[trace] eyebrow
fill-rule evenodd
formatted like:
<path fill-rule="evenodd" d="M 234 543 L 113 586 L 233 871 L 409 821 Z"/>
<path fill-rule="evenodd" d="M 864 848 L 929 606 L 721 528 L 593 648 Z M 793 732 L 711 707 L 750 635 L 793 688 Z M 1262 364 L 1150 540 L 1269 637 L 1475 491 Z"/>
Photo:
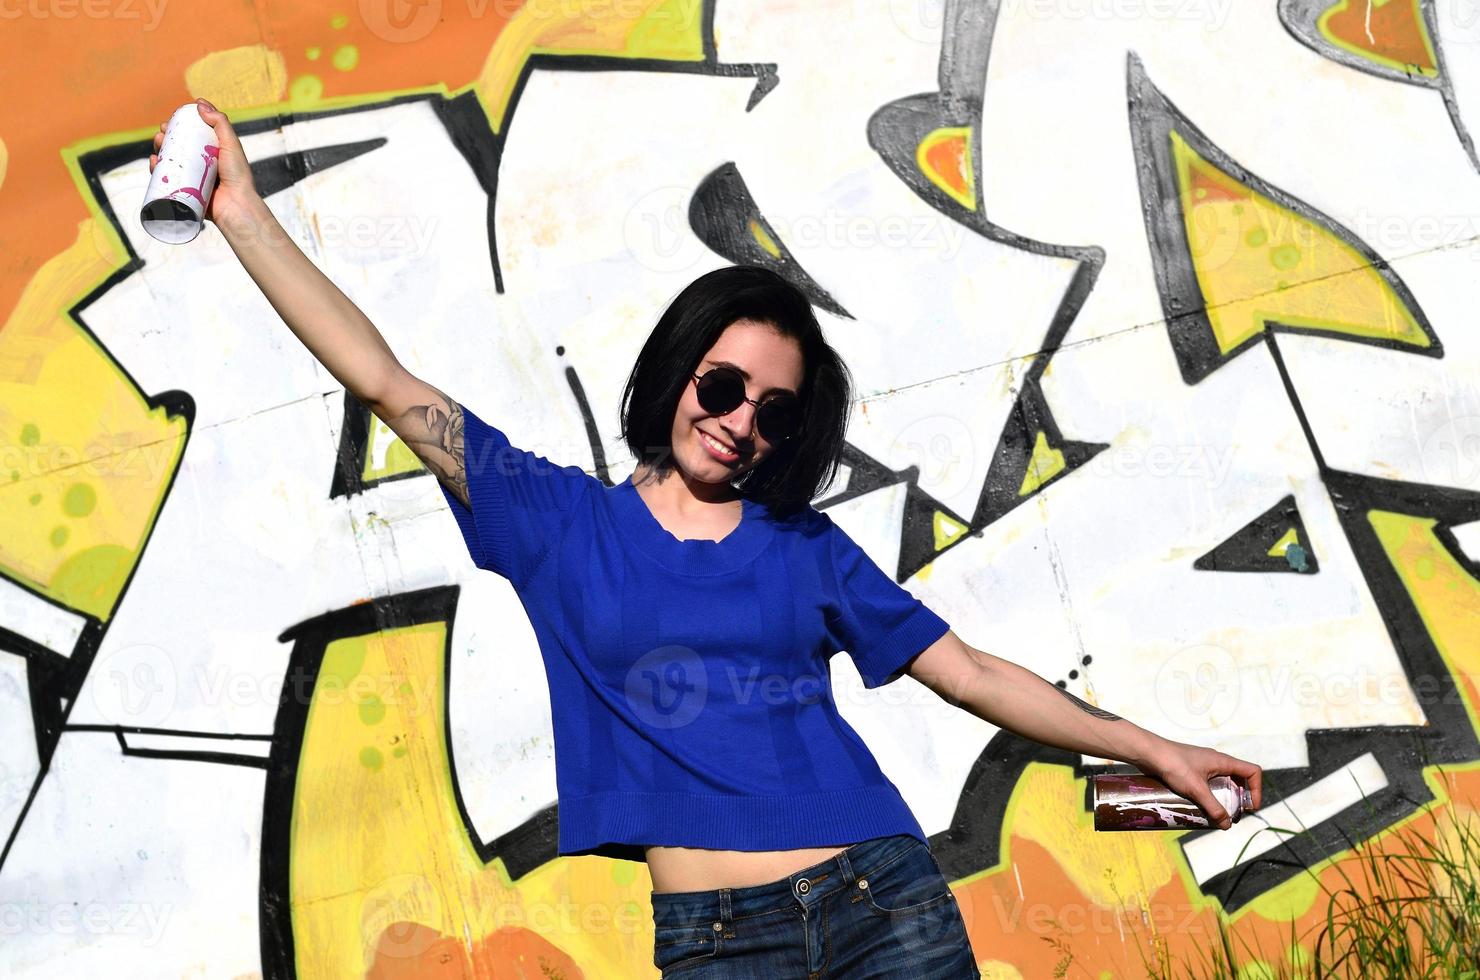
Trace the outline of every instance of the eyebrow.
<path fill-rule="evenodd" d="M 721 366 L 731 368 L 741 375 L 747 381 L 753 380 L 751 376 L 745 369 L 730 361 L 722 360 L 706 359 L 706 362 L 716 366 Z M 772 387 L 761 394 L 766 395 L 777 393 L 783 393 L 795 396 L 796 392 L 791 389 L 778 387 Z"/>

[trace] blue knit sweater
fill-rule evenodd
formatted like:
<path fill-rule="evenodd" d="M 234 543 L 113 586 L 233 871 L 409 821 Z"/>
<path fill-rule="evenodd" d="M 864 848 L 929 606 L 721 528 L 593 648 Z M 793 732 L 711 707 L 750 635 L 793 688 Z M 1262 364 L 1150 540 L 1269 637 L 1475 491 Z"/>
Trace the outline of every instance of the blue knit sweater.
<path fill-rule="evenodd" d="M 642 861 L 644 844 L 753 851 L 843 845 L 900 832 L 926 840 L 919 824 L 860 737 L 837 713 L 828 660 L 843 649 L 851 655 L 867 688 L 879 687 L 901 676 L 908 661 L 948 631 L 948 624 L 879 568 L 829 517 L 810 507 L 784 521 L 746 498 L 740 525 L 720 541 L 680 540 L 662 527 L 628 478 L 611 488 L 573 464 L 562 466 L 518 447 L 463 405 L 465 454 L 471 510 L 442 489 L 476 566 L 509 579 L 530 619 L 543 659 L 552 704 L 560 855 L 596 854 Z"/>

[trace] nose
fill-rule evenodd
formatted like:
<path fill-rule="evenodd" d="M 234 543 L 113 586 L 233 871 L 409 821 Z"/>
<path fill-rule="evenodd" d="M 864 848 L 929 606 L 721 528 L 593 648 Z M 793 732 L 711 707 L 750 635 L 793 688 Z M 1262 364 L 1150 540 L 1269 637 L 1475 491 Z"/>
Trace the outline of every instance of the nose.
<path fill-rule="evenodd" d="M 721 425 L 731 436 L 732 443 L 750 441 L 754 427 L 754 415 L 756 408 L 747 401 L 736 408 L 718 418 Z"/>

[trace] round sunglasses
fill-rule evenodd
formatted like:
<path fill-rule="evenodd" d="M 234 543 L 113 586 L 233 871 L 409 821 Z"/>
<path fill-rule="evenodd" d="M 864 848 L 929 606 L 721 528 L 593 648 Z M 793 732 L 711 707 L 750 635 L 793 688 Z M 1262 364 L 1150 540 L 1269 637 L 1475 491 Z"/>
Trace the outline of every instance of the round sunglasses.
<path fill-rule="evenodd" d="M 800 430 L 802 422 L 800 398 L 788 393 L 777 393 L 758 402 L 746 396 L 744 379 L 734 368 L 714 367 L 702 375 L 694 374 L 697 396 L 700 404 L 706 411 L 718 415 L 724 415 L 736 409 L 744 402 L 756 405 L 755 426 L 760 435 L 773 445 L 794 437 Z"/>

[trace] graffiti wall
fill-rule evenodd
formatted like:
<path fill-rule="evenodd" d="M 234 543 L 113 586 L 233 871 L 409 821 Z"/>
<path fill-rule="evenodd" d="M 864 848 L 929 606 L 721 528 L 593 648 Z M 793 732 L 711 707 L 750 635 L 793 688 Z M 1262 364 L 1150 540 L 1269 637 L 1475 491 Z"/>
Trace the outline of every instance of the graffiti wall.
<path fill-rule="evenodd" d="M 288 332 L 212 225 L 187 246 L 154 242 L 138 225 L 154 129 L 176 106 L 203 95 L 232 114 L 263 196 L 296 242 L 374 321 L 405 365 L 542 455 L 618 483 L 631 471 L 616 422 L 622 382 L 659 312 L 696 275 L 732 261 L 770 265 L 807 291 L 860 386 L 841 478 L 817 503 L 969 642 L 1164 736 L 1214 746 L 1264 766 L 1266 810 L 1225 832 L 1096 835 L 1085 801 L 1086 777 L 1112 763 L 1028 742 L 946 703 L 909 677 L 870 692 L 843 655 L 831 660 L 835 698 L 930 833 L 986 976 L 1127 975 L 1207 946 L 1220 923 L 1266 952 L 1269 969 L 1298 965 L 1340 861 L 1405 829 L 1437 839 L 1471 816 L 1480 788 L 1480 173 L 1480 5 L 1473 0 L 989 0 L 735 3 L 700 0 L 391 0 L 213 5 L 183 0 L 17 0 L 0 5 L 0 531 L 0 966 L 7 977 L 654 977 L 647 867 L 596 857 L 558 858 L 550 695 L 533 633 L 508 582 L 472 566 L 432 476 Z"/>

